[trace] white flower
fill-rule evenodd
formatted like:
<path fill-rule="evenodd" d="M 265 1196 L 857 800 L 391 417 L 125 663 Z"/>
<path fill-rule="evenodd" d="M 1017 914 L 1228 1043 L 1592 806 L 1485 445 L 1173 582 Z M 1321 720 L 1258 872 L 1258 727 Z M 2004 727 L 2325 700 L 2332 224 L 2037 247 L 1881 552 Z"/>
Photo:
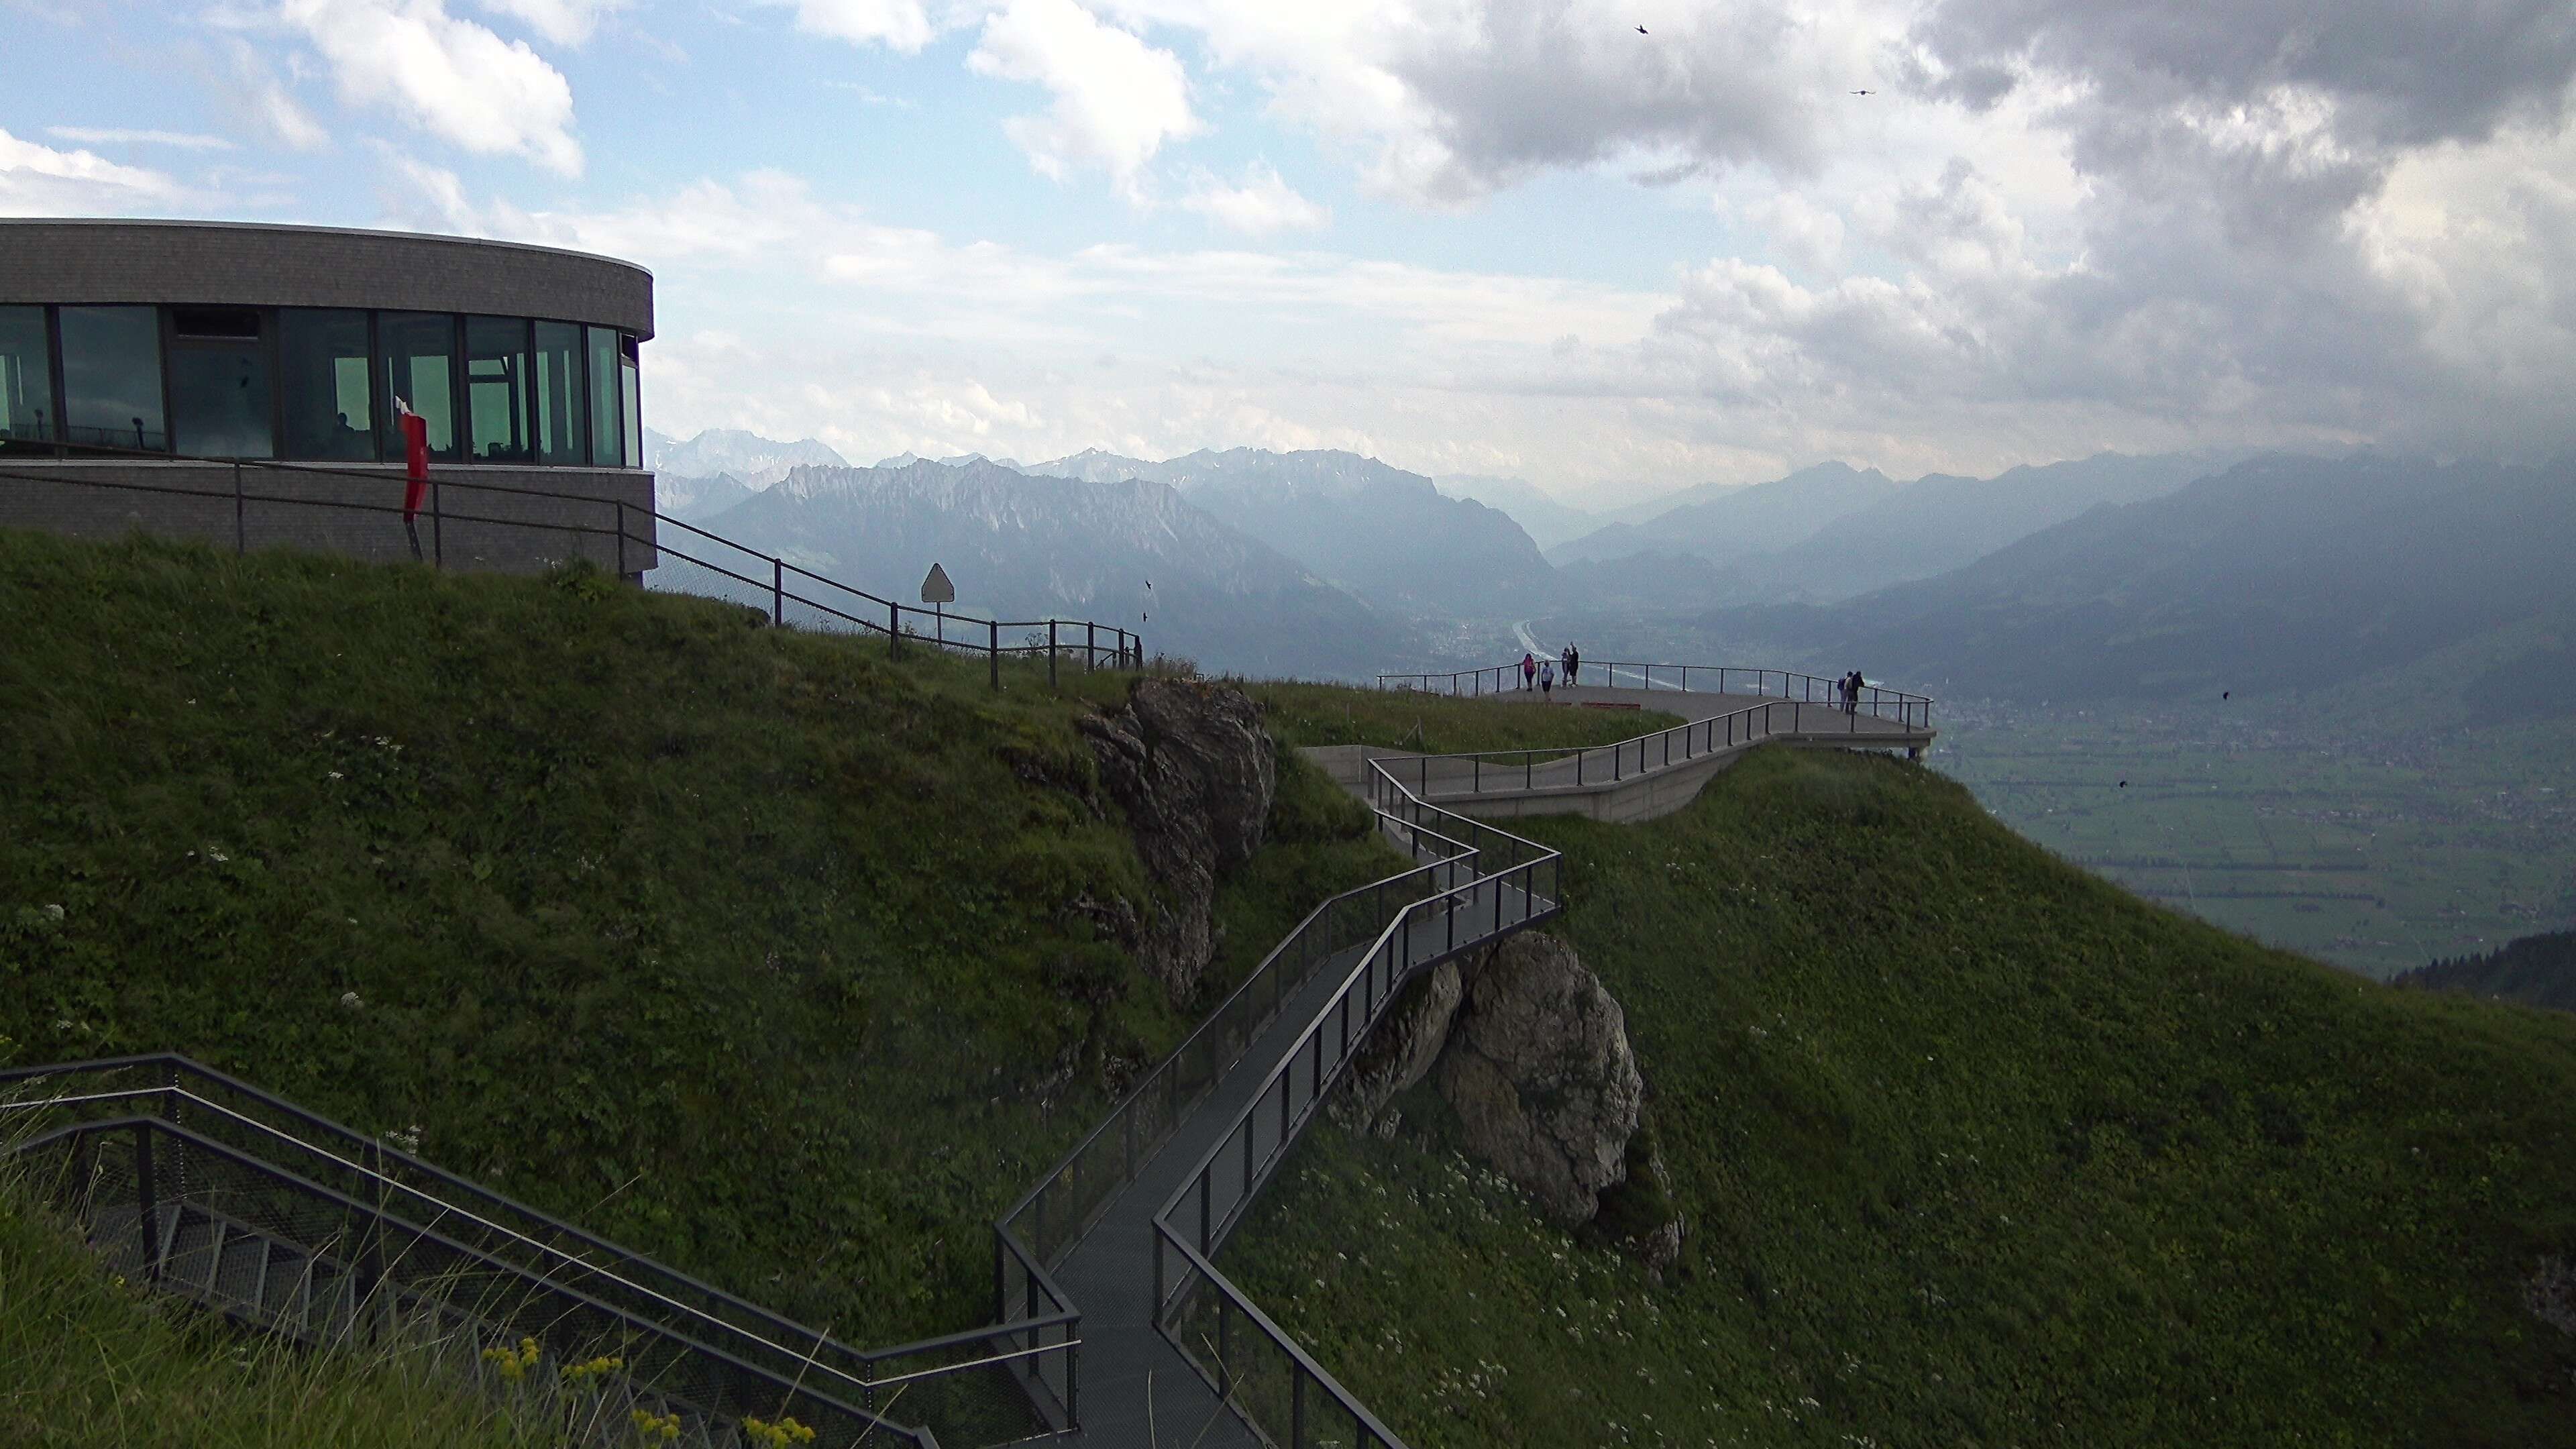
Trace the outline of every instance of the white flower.
<path fill-rule="evenodd" d="M 339 1003 L 342 1007 L 353 1010 L 361 1008 L 364 1004 L 359 995 L 354 991 L 345 991 L 339 999 Z"/>

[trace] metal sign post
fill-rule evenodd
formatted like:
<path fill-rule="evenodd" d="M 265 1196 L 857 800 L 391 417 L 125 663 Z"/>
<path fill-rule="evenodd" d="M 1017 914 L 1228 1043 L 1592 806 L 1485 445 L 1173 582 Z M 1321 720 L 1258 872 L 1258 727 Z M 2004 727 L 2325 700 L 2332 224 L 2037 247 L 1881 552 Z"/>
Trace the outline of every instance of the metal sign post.
<path fill-rule="evenodd" d="M 944 613 L 941 606 L 954 601 L 956 596 L 953 585 L 941 566 L 935 561 L 924 579 L 920 592 L 921 601 L 934 606 L 935 623 L 940 641 L 944 646 Z"/>

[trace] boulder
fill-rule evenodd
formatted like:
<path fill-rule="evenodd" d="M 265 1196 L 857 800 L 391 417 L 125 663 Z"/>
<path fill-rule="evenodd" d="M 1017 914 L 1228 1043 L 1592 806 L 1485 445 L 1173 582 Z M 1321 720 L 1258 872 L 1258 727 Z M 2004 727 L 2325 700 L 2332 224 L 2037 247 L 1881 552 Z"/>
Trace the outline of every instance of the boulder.
<path fill-rule="evenodd" d="M 1539 932 L 1523 931 L 1501 943 L 1469 974 L 1436 1072 L 1439 1088 L 1460 1119 L 1470 1149 L 1535 1197 L 1549 1215 L 1576 1225 L 1594 1219 L 1604 1190 L 1624 1180 L 1628 1146 L 1638 1126 L 1644 1084 L 1625 1034 L 1623 1010 L 1568 944 Z"/>
<path fill-rule="evenodd" d="M 1463 979 L 1456 961 L 1444 961 L 1410 981 L 1358 1048 L 1327 1110 L 1334 1120 L 1355 1131 L 1371 1130 L 1373 1123 L 1383 1136 L 1391 1132 L 1387 1104 L 1430 1074 L 1440 1058 L 1463 993 Z"/>
<path fill-rule="evenodd" d="M 1214 953 L 1213 900 L 1217 879 L 1247 861 L 1258 847 L 1276 788 L 1277 754 L 1254 702 L 1237 689 L 1188 680 L 1147 678 L 1134 685 L 1124 706 L 1079 721 L 1107 792 L 1124 810 L 1159 899 L 1126 942 L 1176 1003 L 1188 1000 Z"/>

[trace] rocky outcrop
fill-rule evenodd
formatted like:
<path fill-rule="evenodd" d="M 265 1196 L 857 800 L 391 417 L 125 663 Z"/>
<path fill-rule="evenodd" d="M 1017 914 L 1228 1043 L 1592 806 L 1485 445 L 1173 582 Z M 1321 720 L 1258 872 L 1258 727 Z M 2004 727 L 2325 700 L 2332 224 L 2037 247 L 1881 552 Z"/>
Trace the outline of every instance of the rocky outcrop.
<path fill-rule="evenodd" d="M 1387 1009 L 1387 1013 L 1362 1042 L 1327 1109 L 1334 1120 L 1353 1130 L 1388 1132 L 1393 1125 L 1389 1104 L 1393 1098 L 1425 1079 L 1435 1067 L 1446 1044 L 1455 1013 L 1463 997 L 1463 979 L 1456 961 L 1445 961 L 1416 977 Z"/>
<path fill-rule="evenodd" d="M 1121 923 L 1127 944 L 1176 1002 L 1188 999 L 1214 952 L 1213 900 L 1217 879 L 1247 861 L 1259 846 L 1276 786 L 1277 753 L 1254 701 L 1236 689 L 1187 680 L 1148 678 L 1134 685 L 1124 706 L 1079 721 L 1107 792 L 1124 810 L 1159 899 L 1143 919 Z"/>
<path fill-rule="evenodd" d="M 1569 1223 L 1588 1223 L 1599 1212 L 1601 1192 L 1623 1181 L 1629 1144 L 1638 1127 L 1644 1085 L 1625 1034 L 1623 1010 L 1567 944 L 1540 932 L 1523 932 L 1510 937 L 1469 973 L 1438 1069 L 1438 1087 L 1457 1114 L 1472 1150 L 1534 1196 L 1549 1214 Z"/>

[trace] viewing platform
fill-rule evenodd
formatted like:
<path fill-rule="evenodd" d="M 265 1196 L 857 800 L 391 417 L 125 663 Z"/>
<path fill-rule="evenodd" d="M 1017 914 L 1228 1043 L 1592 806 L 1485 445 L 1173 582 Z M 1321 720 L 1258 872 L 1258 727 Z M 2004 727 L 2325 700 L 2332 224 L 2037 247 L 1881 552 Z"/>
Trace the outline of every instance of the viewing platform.
<path fill-rule="evenodd" d="M 1587 749 L 1534 749 L 1427 755 L 1357 745 L 1310 747 L 1301 752 L 1346 788 L 1364 792 L 1369 764 L 1374 761 L 1427 802 L 1483 818 L 1571 812 L 1614 823 L 1649 820 L 1684 807 L 1712 777 L 1761 743 L 1853 749 L 1900 749 L 1918 761 L 1935 737 L 1929 697 L 1867 685 L 1848 706 L 1839 698 L 1839 681 L 1781 670 L 1586 661 L 1583 674 L 1599 670 L 1603 683 L 1523 689 L 1516 664 L 1451 674 L 1379 675 L 1380 687 L 1483 699 L 1511 707 L 1656 711 L 1682 716 L 1686 724 Z"/>

